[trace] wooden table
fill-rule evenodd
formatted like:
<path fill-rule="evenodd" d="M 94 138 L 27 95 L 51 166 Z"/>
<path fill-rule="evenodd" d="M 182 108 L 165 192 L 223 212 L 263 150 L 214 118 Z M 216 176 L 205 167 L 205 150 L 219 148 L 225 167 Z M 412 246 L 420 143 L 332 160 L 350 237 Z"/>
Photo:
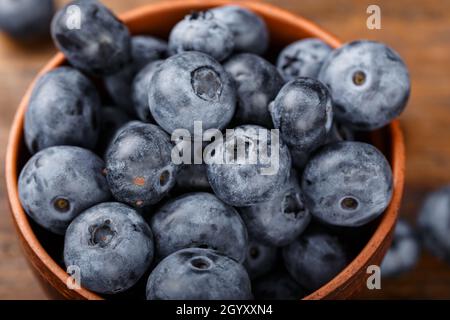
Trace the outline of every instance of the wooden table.
<path fill-rule="evenodd" d="M 393 47 L 403 56 L 411 71 L 413 91 L 408 109 L 401 118 L 406 137 L 407 149 L 407 183 L 402 215 L 413 221 L 425 193 L 434 188 L 450 182 L 450 2 L 438 0 L 398 0 L 394 1 L 350 0 L 270 0 L 274 4 L 311 19 L 345 40 L 366 38 L 384 41 Z M 50 42 L 34 46 L 19 46 L 0 34 L 0 153 L 3 159 L 10 124 L 20 99 L 31 80 L 47 60 L 54 54 L 55 50 Z M 2 163 L 0 178 L 0 299 L 41 299 L 45 298 L 22 255 L 11 222 L 4 183 L 4 168 Z M 360 298 L 450 298 L 450 267 L 425 254 L 414 271 L 396 280 L 383 280 L 382 290 L 362 293 Z M 382 30 L 369 30 L 366 26 L 366 8 L 375 2 L 382 8 Z M 122 12 L 154 0 L 103 0 L 116 12 Z"/>

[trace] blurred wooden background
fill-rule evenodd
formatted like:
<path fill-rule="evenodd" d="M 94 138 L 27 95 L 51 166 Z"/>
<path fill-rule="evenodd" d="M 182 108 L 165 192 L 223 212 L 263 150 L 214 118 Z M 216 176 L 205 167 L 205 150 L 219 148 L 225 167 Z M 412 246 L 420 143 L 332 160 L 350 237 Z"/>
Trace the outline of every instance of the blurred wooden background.
<path fill-rule="evenodd" d="M 403 57 L 410 68 L 412 79 L 412 96 L 407 110 L 401 118 L 406 137 L 407 149 L 407 182 L 403 208 L 401 214 L 412 221 L 424 196 L 429 190 L 450 182 L 450 1 L 436 0 L 382 0 L 271 0 L 270 2 L 314 21 L 345 41 L 364 38 L 383 41 L 395 48 Z M 55 52 L 53 45 L 49 42 L 33 46 L 20 46 L 0 34 L 0 154 L 3 160 L 10 125 L 16 108 L 26 88 L 36 73 Z M 0 175 L 0 299 L 41 299 L 45 298 L 23 257 L 11 222 L 4 183 L 4 165 L 2 160 Z M 450 299 L 450 267 L 425 254 L 413 272 L 394 280 L 382 280 L 382 290 L 363 292 L 359 298 L 425 298 Z M 382 30 L 368 30 L 366 26 L 366 9 L 371 3 L 381 6 L 382 20 Z M 102 0 L 117 13 L 156 1 L 151 0 Z"/>

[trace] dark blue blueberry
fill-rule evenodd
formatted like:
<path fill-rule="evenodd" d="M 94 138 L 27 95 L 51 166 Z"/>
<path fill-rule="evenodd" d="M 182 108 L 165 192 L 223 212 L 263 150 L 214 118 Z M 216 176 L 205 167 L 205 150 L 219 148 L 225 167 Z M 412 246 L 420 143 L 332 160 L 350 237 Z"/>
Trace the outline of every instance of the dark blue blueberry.
<path fill-rule="evenodd" d="M 207 174 L 207 169 L 205 164 L 184 164 L 181 168 L 177 176 L 177 187 L 180 189 L 190 191 L 195 191 L 206 190 L 210 189 L 210 185 L 208 181 Z"/>
<path fill-rule="evenodd" d="M 249 10 L 239 6 L 224 6 L 215 8 L 210 10 L 216 18 L 227 26 L 231 31 L 234 37 L 234 43 L 235 51 L 240 52 L 245 52 L 254 53 L 260 55 L 264 54 L 269 45 L 269 33 L 264 20 L 254 13 Z"/>
<path fill-rule="evenodd" d="M 77 0 L 72 1 L 57 12 L 52 21 L 51 30 L 52 36 L 56 45 L 64 54 L 69 62 L 75 67 L 91 74 L 104 76 L 114 74 L 124 67 L 130 60 L 131 56 L 130 49 L 130 36 L 127 27 L 120 21 L 116 17 L 112 12 L 96 0 L 92 1 Z"/>
<path fill-rule="evenodd" d="M 151 218 L 150 224 L 155 236 L 156 253 L 159 258 L 163 258 L 180 249 L 192 247 L 207 248 L 215 250 L 240 262 L 244 261 L 247 250 L 247 232 L 244 224 L 236 210 L 230 206 L 225 204 L 212 194 L 208 193 L 199 192 L 184 195 L 169 201 Z"/>
<path fill-rule="evenodd" d="M 324 61 L 333 49 L 328 44 L 317 38 L 309 38 L 301 40 L 292 43 L 282 50 L 278 57 L 277 64 L 278 69 L 286 81 L 289 81 L 299 77 L 307 77 L 316 79 L 318 77 L 320 69 Z"/>
<path fill-rule="evenodd" d="M 234 48 L 234 38 L 232 33 L 228 27 L 217 19 L 209 12 L 194 12 L 186 17 L 174 26 L 170 34 L 169 39 L 169 49 L 171 54 L 176 54 L 188 51 L 195 51 L 202 52 L 211 56 L 216 60 L 221 61 L 227 58 L 232 52 Z"/>
<path fill-rule="evenodd" d="M 311 158 L 304 171 L 301 185 L 305 195 L 306 204 L 313 216 L 326 223 L 338 226 L 356 227 L 366 224 L 381 215 L 390 202 L 392 194 L 392 172 L 389 164 L 383 154 L 373 146 L 362 142 L 340 142 L 327 145 Z"/>
<path fill-rule="evenodd" d="M 252 236 L 250 236 L 249 241 L 246 258 L 244 262 L 244 266 L 246 269 L 251 279 L 253 279 L 264 275 L 271 271 L 275 264 L 277 257 L 277 248 L 272 246 L 268 246 L 263 244 Z"/>
<path fill-rule="evenodd" d="M 26 144 L 31 153 L 35 153 L 45 148 L 58 145 L 74 145 L 91 149 L 96 146 L 99 130 L 99 122 L 100 99 L 95 87 L 90 80 L 77 70 L 69 67 L 60 67 L 45 74 L 38 80 L 33 90 L 25 117 L 24 130 Z"/>
<path fill-rule="evenodd" d="M 105 86 L 107 91 L 115 103 L 119 106 L 123 108 L 129 113 L 134 114 L 132 95 L 132 82 L 137 73 L 149 63 L 153 61 L 165 58 L 167 55 L 167 44 L 165 41 L 149 36 L 135 36 L 131 38 L 131 62 L 118 72 L 105 78 Z M 146 108 L 148 112 L 148 104 Z M 145 98 L 146 102 L 147 104 L 147 98 Z"/>
<path fill-rule="evenodd" d="M 126 113 L 117 107 L 106 106 L 108 107 L 102 107 L 100 111 L 100 132 L 98 141 L 97 146 L 97 150 L 98 154 L 103 155 L 106 151 L 111 141 L 113 140 L 119 129 L 132 120 Z"/>
<path fill-rule="evenodd" d="M 316 80 L 311 78 L 298 78 L 287 83 L 281 90 L 269 108 L 275 128 L 279 129 L 281 137 L 288 146 L 292 153 L 295 166 L 300 168 L 304 166 L 310 153 L 323 144 L 326 140 L 332 125 L 333 114 L 331 97 L 327 89 L 323 84 Z"/>
<path fill-rule="evenodd" d="M 450 264 L 450 186 L 446 186 L 431 193 L 427 196 L 420 211 L 417 224 L 420 231 L 420 235 L 424 245 L 432 254 Z"/>
<path fill-rule="evenodd" d="M 170 57 L 156 69 L 151 79 L 148 92 L 150 110 L 156 122 L 165 130 L 170 133 L 177 129 L 187 129 L 193 134 L 194 121 L 202 121 L 203 131 L 211 128 L 222 129 L 227 125 L 233 116 L 236 103 L 236 90 L 232 79 L 219 63 L 208 55 L 198 52 L 186 52 Z"/>
<path fill-rule="evenodd" d="M 21 40 L 29 40 L 46 36 L 48 36 L 50 32 L 50 25 L 55 9 L 54 0 L 42 0 L 38 1 L 34 0 L 0 0 L 0 30 L 5 32 L 12 37 Z"/>
<path fill-rule="evenodd" d="M 132 63 L 137 71 L 141 69 L 150 62 L 166 58 L 168 54 L 168 45 L 166 41 L 152 36 L 144 35 L 140 35 L 131 37 L 131 51 Z"/>
<path fill-rule="evenodd" d="M 302 298 L 306 295 L 305 291 L 287 272 L 283 271 L 276 271 L 278 272 L 271 273 L 258 279 L 254 282 L 252 287 L 255 299 L 260 300 L 297 300 Z"/>
<path fill-rule="evenodd" d="M 85 211 L 72 222 L 68 228 L 65 236 L 64 255 L 64 260 L 66 267 L 79 267 L 81 285 L 90 290 L 105 294 L 115 294 L 133 287 L 149 268 L 152 262 L 154 249 L 153 238 L 151 230 L 142 217 L 133 209 L 123 204 L 114 202 L 100 204 Z"/>
<path fill-rule="evenodd" d="M 373 130 L 385 126 L 404 110 L 410 94 L 410 80 L 407 68 L 399 55 L 386 45 L 371 41 L 356 41 L 345 45 L 331 53 L 323 64 L 318 79 L 328 86 L 332 96 L 335 109 L 335 115 L 337 120 L 354 129 L 363 130 Z"/>
<path fill-rule="evenodd" d="M 391 246 L 383 260 L 381 267 L 382 276 L 389 277 L 397 276 L 412 270 L 419 260 L 420 254 L 420 245 L 417 236 L 411 226 L 404 220 L 399 220 L 395 228 L 394 237 Z"/>
<path fill-rule="evenodd" d="M 37 153 L 27 162 L 20 175 L 18 184 L 20 200 L 26 213 L 41 226 L 50 231 L 62 235 L 71 221 L 84 210 L 96 204 L 109 200 L 111 196 L 106 179 L 103 174 L 104 162 L 92 152 L 78 147 L 58 146 L 45 149 Z"/>
<path fill-rule="evenodd" d="M 133 121 L 122 128 L 110 145 L 106 154 L 107 176 L 108 183 L 112 193 L 116 199 L 136 207 L 142 207 L 156 203 L 163 198 L 174 185 L 175 183 L 178 166 L 174 165 L 171 160 L 171 151 L 173 147 L 167 134 L 157 126 L 136 121 Z"/>
<path fill-rule="evenodd" d="M 301 286 L 310 291 L 314 291 L 318 289 L 334 278 L 348 264 L 348 258 L 343 245 L 337 237 L 331 235 L 320 229 L 309 229 L 304 233 L 295 241 L 283 249 L 283 258 L 286 268 L 290 274 Z"/>
<path fill-rule="evenodd" d="M 149 276 L 146 295 L 148 300 L 247 300 L 252 299 L 251 286 L 249 278 L 243 266 L 232 259 L 221 255 L 214 251 L 209 249 L 190 248 L 175 252 L 159 263 Z"/>
<path fill-rule="evenodd" d="M 379 221 L 375 220 L 362 226 L 356 227 L 351 227 L 330 225 L 326 225 L 322 224 L 321 226 L 326 228 L 330 232 L 338 237 L 344 244 L 349 257 L 353 258 L 357 256 L 363 249 L 372 237 L 375 231 L 379 224 Z M 313 219 L 310 225 L 313 225 L 317 222 Z"/>
<path fill-rule="evenodd" d="M 240 209 L 242 217 L 250 233 L 256 239 L 265 244 L 278 247 L 287 245 L 296 239 L 307 227 L 311 219 L 311 215 L 305 205 L 303 194 L 298 183 L 298 178 L 295 172 L 292 170 L 289 182 L 281 186 L 272 196 L 268 201 L 257 204 L 253 206 L 245 207 Z"/>
<path fill-rule="evenodd" d="M 284 80 L 274 66 L 266 60 L 254 54 L 243 53 L 232 56 L 224 65 L 225 70 L 232 76 L 237 86 L 238 104 L 235 117 L 239 123 L 244 124 L 250 124 L 249 123 L 261 125 L 267 127 L 272 127 L 272 122 L 268 108 L 269 103 L 274 99 L 284 84 Z"/>
<path fill-rule="evenodd" d="M 326 143 L 340 142 L 343 141 L 355 141 L 355 132 L 344 125 L 341 124 L 335 121 L 332 126 L 331 130 L 329 131 Z"/>
<path fill-rule="evenodd" d="M 193 141 L 190 139 L 177 139 L 175 143 L 177 148 L 180 150 L 180 156 L 186 152 L 190 152 L 192 156 L 183 159 L 183 163 L 177 176 L 177 188 L 185 192 L 206 191 L 212 191 L 207 176 L 207 172 L 206 165 L 203 161 L 203 155 L 204 149 L 208 144 L 208 142 L 198 141 Z"/>
<path fill-rule="evenodd" d="M 148 63 L 142 70 L 138 72 L 132 83 L 131 90 L 132 104 L 134 108 L 134 111 L 140 120 L 146 122 L 153 122 L 153 118 L 150 111 L 149 106 L 148 94 L 150 81 L 155 71 L 163 62 L 162 60 L 158 60 Z"/>
<path fill-rule="evenodd" d="M 235 128 L 232 134 L 227 134 L 222 141 L 218 141 L 211 144 L 215 150 L 210 152 L 215 154 L 209 161 L 207 165 L 207 173 L 209 182 L 216 195 L 223 201 L 233 206 L 242 207 L 264 202 L 279 190 L 288 180 L 291 167 L 291 158 L 288 149 L 276 132 L 272 132 L 262 127 L 254 125 L 243 125 Z"/>

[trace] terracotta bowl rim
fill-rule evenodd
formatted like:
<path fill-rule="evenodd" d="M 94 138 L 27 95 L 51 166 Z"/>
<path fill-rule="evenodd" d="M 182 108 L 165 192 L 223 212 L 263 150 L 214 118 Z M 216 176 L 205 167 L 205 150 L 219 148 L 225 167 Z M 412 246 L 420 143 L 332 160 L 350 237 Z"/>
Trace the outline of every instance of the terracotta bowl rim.
<path fill-rule="evenodd" d="M 32 252 L 57 279 L 62 285 L 66 285 L 69 275 L 50 256 L 38 240 L 20 203 L 17 184 L 18 176 L 18 157 L 23 136 L 23 127 L 24 117 L 32 89 L 39 76 L 64 63 L 65 59 L 62 53 L 57 53 L 37 75 L 27 90 L 16 112 L 11 128 L 7 146 L 5 172 L 7 191 L 13 220 L 17 230 L 22 239 Z M 389 126 L 389 130 L 391 141 L 391 156 L 390 163 L 393 169 L 394 187 L 393 197 L 389 206 L 381 218 L 378 226 L 367 244 L 352 262 L 334 278 L 322 287 L 304 299 L 320 299 L 328 297 L 330 293 L 337 292 L 360 270 L 368 265 L 370 259 L 378 249 L 382 246 L 383 240 L 389 236 L 395 224 L 403 192 L 404 182 L 405 152 L 403 134 L 398 120 L 394 120 Z M 213 0 L 206 3 L 200 0 L 172 0 L 174 1 L 149 4 L 124 13 L 119 17 L 127 24 L 154 11 L 160 11 L 164 12 L 177 9 L 183 9 L 209 7 L 235 3 L 249 8 L 278 20 L 283 19 L 322 39 L 333 47 L 338 47 L 342 44 L 337 38 L 310 21 L 302 17 L 270 4 L 256 1 L 241 1 Z M 101 296 L 86 289 L 74 289 L 81 298 L 93 300 L 103 299 Z M 42 275 L 43 271 L 37 270 Z"/>

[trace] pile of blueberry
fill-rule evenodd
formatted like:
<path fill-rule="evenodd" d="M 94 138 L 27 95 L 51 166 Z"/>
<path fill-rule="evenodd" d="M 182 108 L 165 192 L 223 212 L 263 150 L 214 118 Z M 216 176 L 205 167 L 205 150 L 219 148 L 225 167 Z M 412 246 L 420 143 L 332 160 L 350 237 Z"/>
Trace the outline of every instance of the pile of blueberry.
<path fill-rule="evenodd" d="M 390 203 L 393 185 L 391 168 L 383 154 L 373 146 L 360 140 L 361 133 L 385 126 L 403 111 L 410 93 L 410 82 L 407 68 L 398 54 L 384 44 L 371 41 L 354 41 L 334 50 L 320 39 L 301 39 L 282 50 L 275 64 L 268 60 L 269 34 L 264 20 L 249 10 L 236 6 L 226 6 L 189 14 L 172 29 L 168 42 L 146 35 L 131 36 L 126 26 L 98 1 L 78 0 L 61 9 L 53 18 L 51 32 L 56 45 L 66 56 L 69 65 L 57 68 L 42 76 L 35 85 L 25 117 L 25 142 L 32 156 L 22 170 L 19 180 L 20 200 L 27 214 L 40 226 L 53 233 L 64 236 L 64 264 L 69 269 L 79 268 L 82 287 L 103 294 L 118 294 L 139 289 L 144 281 L 147 299 L 280 299 L 299 298 L 321 287 L 339 273 L 363 247 L 379 217 Z M 192 134 L 190 142 L 197 139 L 195 122 L 201 122 L 204 129 L 235 129 L 232 134 L 200 145 L 192 154 L 205 152 L 212 145 L 218 150 L 235 150 L 236 142 L 244 142 L 245 154 L 258 160 L 254 163 L 243 163 L 227 158 L 225 163 L 177 164 L 172 159 L 177 149 L 171 136 L 178 128 Z M 276 170 L 270 174 L 262 174 L 269 164 L 261 162 L 259 145 L 264 141 L 270 143 L 269 154 L 278 153 Z M 82 15 L 80 28 L 68 28 L 69 6 L 78 6 Z M 267 139 L 249 134 L 254 130 L 261 132 Z"/>
<path fill-rule="evenodd" d="M 381 267 L 381 272 L 384 277 L 398 277 L 412 270 L 417 264 L 421 254 L 422 246 L 441 261 L 450 264 L 450 185 L 447 185 L 427 194 L 417 215 L 417 219 L 413 225 L 402 217 L 397 223 L 394 234 L 392 244 L 383 261 Z"/>

